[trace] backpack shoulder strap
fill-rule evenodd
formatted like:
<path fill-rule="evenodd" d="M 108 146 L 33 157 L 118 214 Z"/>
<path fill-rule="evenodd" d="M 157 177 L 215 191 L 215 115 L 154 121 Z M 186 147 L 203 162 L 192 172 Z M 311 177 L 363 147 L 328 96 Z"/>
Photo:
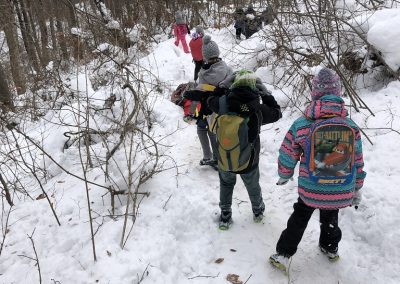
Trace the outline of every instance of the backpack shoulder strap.
<path fill-rule="evenodd" d="M 227 100 L 226 95 L 224 95 L 219 98 L 219 110 L 218 114 L 220 115 L 228 113 Z"/>
<path fill-rule="evenodd" d="M 216 87 L 212 85 L 204 83 L 201 84 L 200 85 L 199 83 L 198 88 L 204 91 L 214 91 Z"/>

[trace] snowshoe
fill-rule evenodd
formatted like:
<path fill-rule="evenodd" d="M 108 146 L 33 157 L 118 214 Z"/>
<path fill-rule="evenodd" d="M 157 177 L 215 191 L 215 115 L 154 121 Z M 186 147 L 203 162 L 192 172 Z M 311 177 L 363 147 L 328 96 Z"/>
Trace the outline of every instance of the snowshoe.
<path fill-rule="evenodd" d="M 339 256 L 337 252 L 330 252 L 321 246 L 320 245 L 320 249 L 323 254 L 326 255 L 329 261 L 334 262 L 338 260 L 339 260 L 340 257 Z"/>
<path fill-rule="evenodd" d="M 288 275 L 290 260 L 290 258 L 283 255 L 278 254 L 274 254 L 270 256 L 269 261 L 271 264 L 272 265 L 285 273 L 285 275 Z"/>

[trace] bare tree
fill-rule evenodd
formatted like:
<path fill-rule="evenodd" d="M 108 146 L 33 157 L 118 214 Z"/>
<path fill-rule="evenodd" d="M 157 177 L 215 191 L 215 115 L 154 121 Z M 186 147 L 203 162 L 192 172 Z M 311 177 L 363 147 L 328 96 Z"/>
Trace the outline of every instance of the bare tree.
<path fill-rule="evenodd" d="M 4 30 L 8 46 L 9 52 L 11 71 L 12 76 L 17 93 L 20 94 L 25 93 L 26 89 L 25 73 L 23 67 L 21 63 L 20 50 L 18 40 L 18 35 L 16 26 L 14 9 L 10 2 L 6 0 L 0 0 L 0 9 L 2 12 L 0 19 L 0 29 Z"/>
<path fill-rule="evenodd" d="M 11 93 L 8 86 L 4 71 L 2 66 L 0 63 L 0 107 L 3 111 L 12 110 L 14 109 Z"/>

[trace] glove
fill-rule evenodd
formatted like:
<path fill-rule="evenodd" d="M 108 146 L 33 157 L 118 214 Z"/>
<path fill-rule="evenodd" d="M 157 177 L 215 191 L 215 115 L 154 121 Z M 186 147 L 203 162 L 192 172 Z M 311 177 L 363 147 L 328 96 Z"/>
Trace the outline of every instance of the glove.
<path fill-rule="evenodd" d="M 192 116 L 188 115 L 183 117 L 184 122 L 185 122 L 190 124 L 194 119 Z"/>
<path fill-rule="evenodd" d="M 284 185 L 288 183 L 289 179 L 281 178 L 280 177 L 276 184 L 277 185 Z"/>
<path fill-rule="evenodd" d="M 360 205 L 362 198 L 362 194 L 361 190 L 355 190 L 354 197 L 353 195 L 352 205 L 355 206 L 355 209 L 358 209 L 359 204 Z"/>

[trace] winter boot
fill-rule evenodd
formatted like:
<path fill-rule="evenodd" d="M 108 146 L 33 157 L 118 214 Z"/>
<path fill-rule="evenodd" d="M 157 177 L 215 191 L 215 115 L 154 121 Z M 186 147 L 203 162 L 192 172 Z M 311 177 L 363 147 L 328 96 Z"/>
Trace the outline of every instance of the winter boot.
<path fill-rule="evenodd" d="M 290 257 L 285 256 L 280 254 L 274 254 L 270 256 L 269 261 L 271 264 L 280 270 L 281 270 L 287 275 L 289 271 Z"/>
<path fill-rule="evenodd" d="M 338 260 L 339 260 L 339 256 L 337 252 L 337 249 L 335 252 L 331 252 L 321 246 L 319 246 L 322 253 L 326 255 L 329 261 L 334 262 Z"/>
<path fill-rule="evenodd" d="M 219 229 L 222 230 L 228 230 L 233 222 L 232 217 L 232 213 L 228 211 L 222 211 L 220 216 L 219 225 Z"/>
<path fill-rule="evenodd" d="M 253 216 L 253 221 L 256 223 L 261 223 L 264 217 L 263 213 L 261 212 L 259 213 L 254 213 Z"/>
<path fill-rule="evenodd" d="M 264 214 L 265 209 L 265 205 L 263 201 L 262 201 L 258 208 L 253 208 L 253 221 L 256 223 L 261 223 L 264 217 L 263 212 Z"/>

